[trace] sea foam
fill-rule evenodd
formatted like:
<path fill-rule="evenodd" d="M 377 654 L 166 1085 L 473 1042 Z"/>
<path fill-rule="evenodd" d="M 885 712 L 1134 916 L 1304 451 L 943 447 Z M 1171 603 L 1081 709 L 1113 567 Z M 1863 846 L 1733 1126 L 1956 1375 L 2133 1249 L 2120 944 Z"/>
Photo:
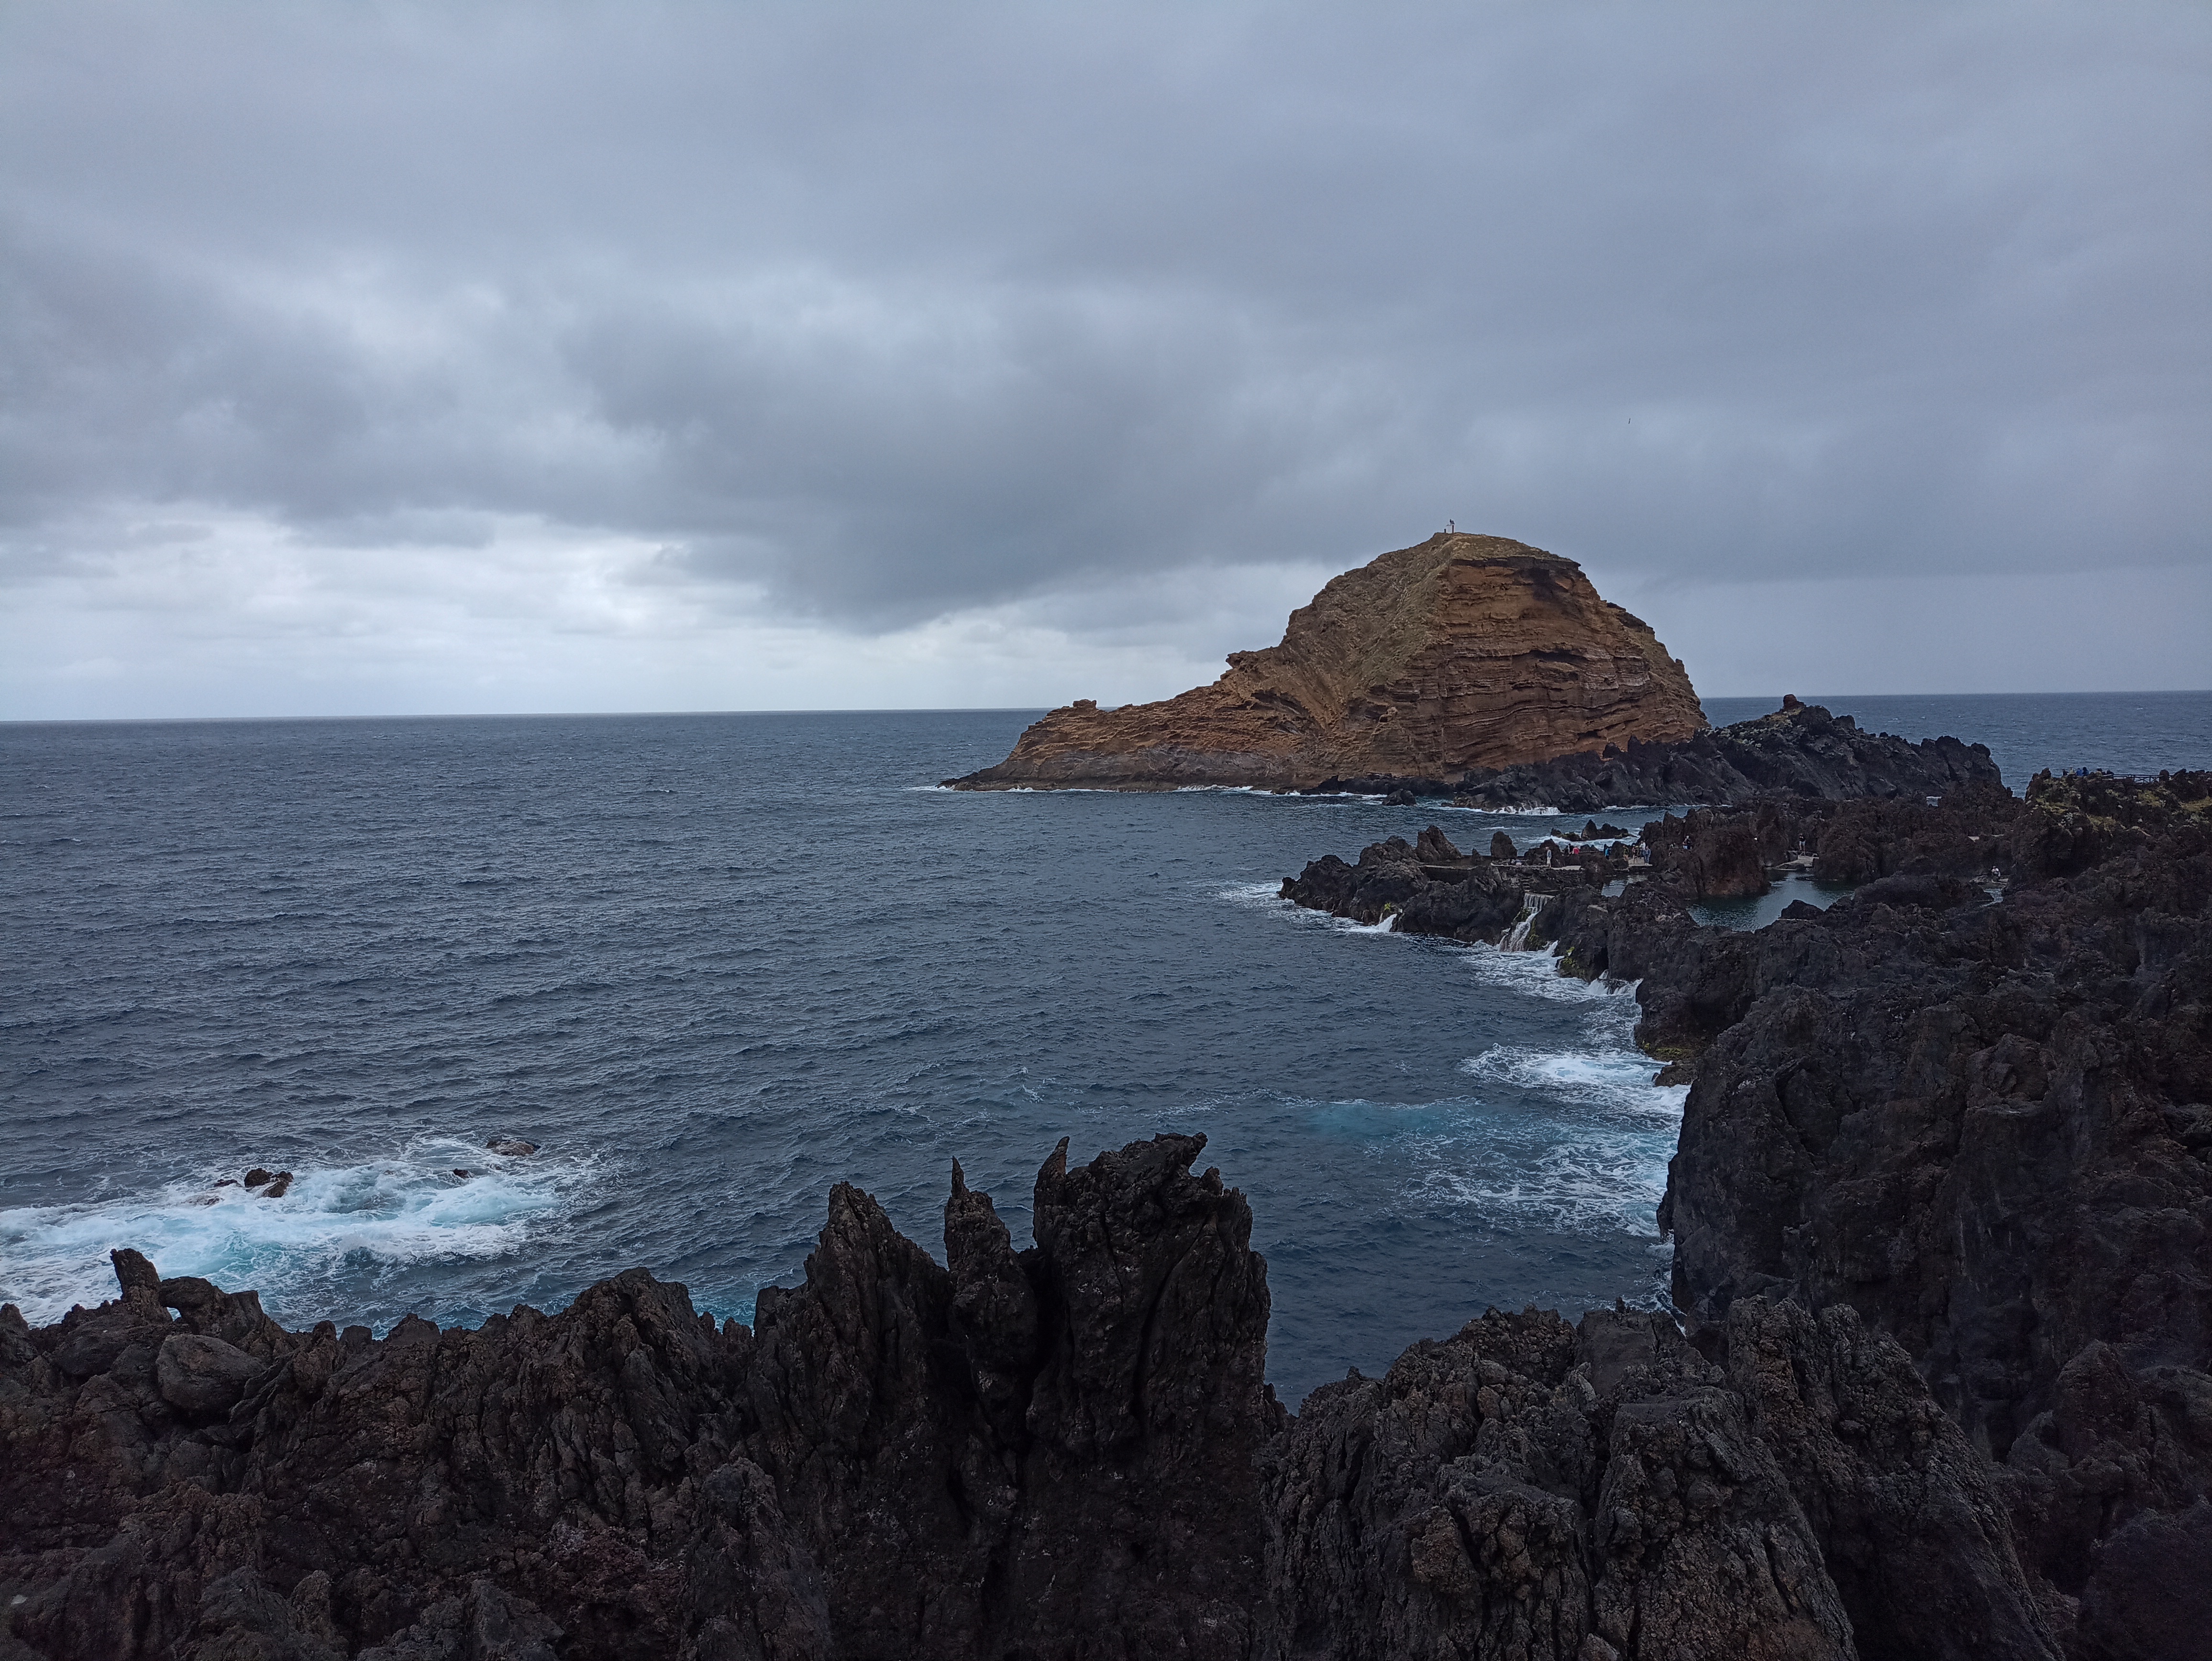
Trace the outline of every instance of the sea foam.
<path fill-rule="evenodd" d="M 1398 1209 L 1410 1214 L 1459 1215 L 1468 1226 L 1507 1233 L 1534 1225 L 1570 1235 L 1639 1236 L 1663 1252 L 1656 1219 L 1687 1090 L 1653 1083 L 1656 1065 L 1632 1044 L 1638 1011 L 1632 984 L 1565 977 L 1549 950 L 1512 950 L 1478 944 L 1454 952 L 1456 965 L 1491 987 L 1526 997 L 1578 1007 L 1582 1015 L 1575 1043 L 1559 1048 L 1493 1043 L 1459 1064 L 1472 1086 L 1468 1095 L 1425 1103 L 1395 1104 L 1359 1100 L 1308 1104 L 1316 1129 L 1359 1142 L 1368 1157 L 1397 1167 Z M 1366 928 L 1333 920 L 1342 931 L 1379 934 L 1395 918 Z"/>
<path fill-rule="evenodd" d="M 1212 897 L 1234 904 L 1279 910 L 1299 923 L 1338 933 L 1369 936 L 1395 934 L 1398 916 L 1392 912 L 1371 925 L 1317 910 L 1302 908 L 1280 895 L 1280 883 L 1243 882 L 1212 891 Z"/>
<path fill-rule="evenodd" d="M 1461 1063 L 1461 1070 L 1478 1080 L 1501 1082 L 1585 1105 L 1678 1123 L 1687 1092 L 1687 1086 L 1662 1086 L 1652 1083 L 1656 1063 L 1637 1051 L 1608 1046 L 1569 1050 L 1547 1050 L 1521 1046 L 1495 1045 Z"/>
<path fill-rule="evenodd" d="M 102 1195 L 73 1204 L 0 1209 L 0 1301 L 15 1302 L 33 1324 L 58 1319 L 73 1303 L 92 1306 L 116 1294 L 108 1251 L 126 1245 L 147 1253 L 165 1276 L 198 1275 L 228 1288 L 255 1287 L 268 1303 L 315 1301 L 313 1289 L 344 1270 L 506 1256 L 522 1250 L 538 1226 L 571 1209 L 573 1196 L 592 1183 L 590 1165 L 541 1156 L 508 1159 L 459 1138 L 418 1137 L 388 1158 L 301 1169 L 283 1196 L 268 1199 L 239 1186 L 213 1187 L 223 1173 L 206 1170 L 145 1192 Z"/>

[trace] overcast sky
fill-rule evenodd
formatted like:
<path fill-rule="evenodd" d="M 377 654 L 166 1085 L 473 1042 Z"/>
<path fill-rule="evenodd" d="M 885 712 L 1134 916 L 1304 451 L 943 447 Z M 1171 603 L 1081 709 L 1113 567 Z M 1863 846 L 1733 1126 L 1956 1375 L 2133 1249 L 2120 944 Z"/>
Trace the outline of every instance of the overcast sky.
<path fill-rule="evenodd" d="M 1162 697 L 1218 673 L 1226 650 L 1265 644 L 1328 575 L 1455 522 L 1566 553 L 1657 629 L 1707 694 L 2207 687 L 2212 668 L 2212 7 L 2179 5 L 1158 5 L 0 3 L 0 714 L 9 717 L 1042 704 Z"/>

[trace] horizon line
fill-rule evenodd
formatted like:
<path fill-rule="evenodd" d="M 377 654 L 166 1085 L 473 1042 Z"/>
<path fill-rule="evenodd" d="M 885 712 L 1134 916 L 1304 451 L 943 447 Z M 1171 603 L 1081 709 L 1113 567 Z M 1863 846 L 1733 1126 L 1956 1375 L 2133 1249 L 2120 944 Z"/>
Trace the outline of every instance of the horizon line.
<path fill-rule="evenodd" d="M 330 714 L 251 714 L 172 715 L 0 716 L 0 727 L 410 721 L 651 719 L 696 717 L 822 715 L 963 715 L 1045 713 L 1066 705 L 980 705 L 787 707 L 641 709 L 461 710 Z M 2164 687 L 2076 691 L 1857 692 L 1792 694 L 1810 703 L 1850 699 L 2179 697 L 2212 695 L 2212 687 Z M 1699 701 L 1772 700 L 1778 706 L 1784 693 L 1700 693 Z"/>

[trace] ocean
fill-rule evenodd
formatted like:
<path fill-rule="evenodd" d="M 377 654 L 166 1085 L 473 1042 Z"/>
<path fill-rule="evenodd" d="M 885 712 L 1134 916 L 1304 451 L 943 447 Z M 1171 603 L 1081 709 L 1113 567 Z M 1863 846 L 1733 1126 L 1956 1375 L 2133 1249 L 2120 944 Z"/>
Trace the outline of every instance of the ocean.
<path fill-rule="evenodd" d="M 641 1263 L 717 1315 L 748 1319 L 761 1286 L 797 1282 L 836 1180 L 868 1189 L 905 1232 L 941 1254 L 941 1209 L 956 1158 L 1025 1244 L 1033 1173 L 1063 1135 L 1075 1160 L 1164 1129 L 1206 1135 L 1203 1160 L 1249 1195 L 1273 1295 L 1269 1374 L 1285 1400 L 1497 1307 L 1661 1304 L 1667 1257 L 1654 1218 L 1686 1092 L 1651 1085 L 1628 993 L 1560 979 L 1543 957 L 1403 937 L 1297 911 L 1274 894 L 1309 859 L 1438 823 L 1463 848 L 1572 827 L 1574 819 L 1230 792 L 957 794 L 934 782 L 999 760 L 1033 711 L 0 725 L 0 1293 L 36 1323 L 112 1294 L 107 1250 L 135 1245 L 162 1269 L 255 1289 L 282 1321 L 474 1323 L 520 1302 L 556 1310 L 595 1279 Z M 2212 766 L 2212 693 L 2092 697 L 1818 699 L 1876 729 L 1987 741 L 2015 786 L 2037 766 Z M 295 1173 L 279 1200 L 215 1185 L 255 1165 Z M 1765 712 L 1769 701 L 1707 701 L 1717 721 Z M 526 1158 L 489 1152 L 499 1136 L 538 1144 Z"/>

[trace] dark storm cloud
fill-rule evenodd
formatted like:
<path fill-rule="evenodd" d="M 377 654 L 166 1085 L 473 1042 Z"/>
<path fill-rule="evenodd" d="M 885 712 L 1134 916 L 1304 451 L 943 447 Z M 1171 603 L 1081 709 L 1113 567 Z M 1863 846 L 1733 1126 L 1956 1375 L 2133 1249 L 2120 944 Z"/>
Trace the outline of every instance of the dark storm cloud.
<path fill-rule="evenodd" d="M 850 8 L 116 6 L 0 9 L 0 518 L 16 575 L 44 570 L 124 511 L 259 514 L 319 545 L 480 545 L 501 514 L 663 545 L 660 574 L 866 628 L 1189 565 L 1358 559 L 1456 517 L 1659 581 L 2197 564 L 2206 559 L 2208 14 L 2197 8 L 1401 7 L 1346 15 L 1320 9 Z"/>

